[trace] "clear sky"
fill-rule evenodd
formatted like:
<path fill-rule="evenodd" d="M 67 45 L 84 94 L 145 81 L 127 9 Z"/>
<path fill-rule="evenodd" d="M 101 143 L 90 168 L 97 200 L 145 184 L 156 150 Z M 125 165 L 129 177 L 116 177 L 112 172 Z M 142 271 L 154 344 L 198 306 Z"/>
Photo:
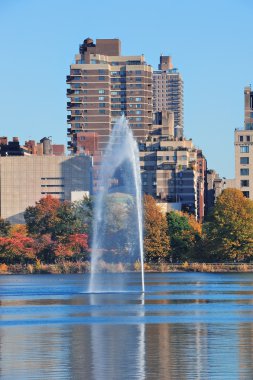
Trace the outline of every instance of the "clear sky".
<path fill-rule="evenodd" d="M 123 2 L 112 0 L 103 1 L 99 0 L 0 0 L 0 33 L 1 37 L 0 82 L 0 106 L 1 112 L 0 135 L 19 136 L 22 143 L 26 139 L 38 140 L 45 136 L 52 136 L 54 143 L 66 143 L 67 114 L 66 107 L 66 88 L 65 77 L 82 41 L 86 38 L 121 38 L 123 55 L 135 55 L 144 54 L 147 62 L 157 69 L 160 53 L 171 55 L 174 66 L 178 68 L 184 78 L 185 92 L 184 100 L 185 110 L 185 135 L 192 138 L 196 146 L 201 147 L 208 161 L 208 167 L 216 169 L 221 175 L 230 178 L 234 175 L 233 137 L 234 129 L 243 126 L 244 86 L 253 83 L 253 63 L 252 30 L 253 0 L 168 0 L 152 1 L 130 0 Z"/>

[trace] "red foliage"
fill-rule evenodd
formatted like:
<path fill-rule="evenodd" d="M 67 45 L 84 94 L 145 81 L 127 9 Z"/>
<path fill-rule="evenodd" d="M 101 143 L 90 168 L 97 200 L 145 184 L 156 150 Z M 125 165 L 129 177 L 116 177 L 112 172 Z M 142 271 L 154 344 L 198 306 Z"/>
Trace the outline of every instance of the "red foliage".
<path fill-rule="evenodd" d="M 34 261 L 35 257 L 34 238 L 27 237 L 20 233 L 16 232 L 10 237 L 0 237 L 0 255 L 1 261 L 12 263 L 13 262 L 25 262 Z"/>

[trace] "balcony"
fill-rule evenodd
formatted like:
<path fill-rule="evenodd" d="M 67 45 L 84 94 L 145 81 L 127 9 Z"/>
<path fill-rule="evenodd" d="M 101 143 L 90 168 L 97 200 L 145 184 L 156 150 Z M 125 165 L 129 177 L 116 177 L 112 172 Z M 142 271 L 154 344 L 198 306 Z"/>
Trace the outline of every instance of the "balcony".
<path fill-rule="evenodd" d="M 74 90 L 72 89 L 67 89 L 67 96 L 70 95 L 74 94 Z"/>
<path fill-rule="evenodd" d="M 69 75 L 67 75 L 66 78 L 66 83 L 70 83 L 73 79 L 73 76 Z"/>

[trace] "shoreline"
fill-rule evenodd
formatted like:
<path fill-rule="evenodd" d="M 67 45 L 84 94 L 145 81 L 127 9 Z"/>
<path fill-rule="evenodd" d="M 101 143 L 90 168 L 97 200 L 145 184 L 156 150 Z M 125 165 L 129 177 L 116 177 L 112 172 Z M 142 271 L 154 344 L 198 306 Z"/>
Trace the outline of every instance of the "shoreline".
<path fill-rule="evenodd" d="M 253 263 L 191 263 L 185 262 L 180 264 L 162 263 L 158 264 L 152 263 L 144 263 L 144 272 L 165 273 L 188 272 L 213 273 L 253 273 Z M 37 264 L 20 265 L 22 264 L 10 265 L 0 264 L 0 275 L 12 275 L 19 274 L 23 275 L 25 274 L 29 275 L 36 274 L 82 274 L 90 272 L 90 262 L 78 262 L 74 263 L 68 262 L 61 262 L 63 263 L 51 264 Z M 121 263 L 115 264 L 104 264 L 102 272 L 107 273 L 140 272 L 140 263 L 138 262 L 131 267 L 125 265 Z"/>

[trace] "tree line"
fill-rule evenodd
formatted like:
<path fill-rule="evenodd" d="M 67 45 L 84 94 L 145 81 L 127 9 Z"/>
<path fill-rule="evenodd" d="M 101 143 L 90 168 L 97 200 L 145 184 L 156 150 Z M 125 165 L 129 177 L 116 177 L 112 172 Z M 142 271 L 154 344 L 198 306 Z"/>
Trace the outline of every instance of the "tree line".
<path fill-rule="evenodd" d="M 144 242 L 145 262 L 150 263 L 159 263 L 163 262 L 174 263 L 189 261 L 200 262 L 250 261 L 253 254 L 253 201 L 244 197 L 241 191 L 234 189 L 225 189 L 218 198 L 216 204 L 207 217 L 203 224 L 198 223 L 193 215 L 175 211 L 164 214 L 154 199 L 148 195 L 144 196 Z M 59 262 L 78 262 L 89 261 L 92 235 L 93 203 L 92 199 L 87 198 L 77 202 L 61 201 L 50 196 L 43 198 L 32 207 L 27 208 L 24 215 L 25 224 L 11 225 L 8 221 L 0 220 L 0 265 L 20 264 L 24 265 L 38 263 L 53 264 Z M 108 202 L 108 210 L 110 223 L 108 232 L 112 238 L 116 237 L 120 248 L 122 232 L 121 214 L 126 208 L 122 212 L 120 202 L 117 206 Z"/>

